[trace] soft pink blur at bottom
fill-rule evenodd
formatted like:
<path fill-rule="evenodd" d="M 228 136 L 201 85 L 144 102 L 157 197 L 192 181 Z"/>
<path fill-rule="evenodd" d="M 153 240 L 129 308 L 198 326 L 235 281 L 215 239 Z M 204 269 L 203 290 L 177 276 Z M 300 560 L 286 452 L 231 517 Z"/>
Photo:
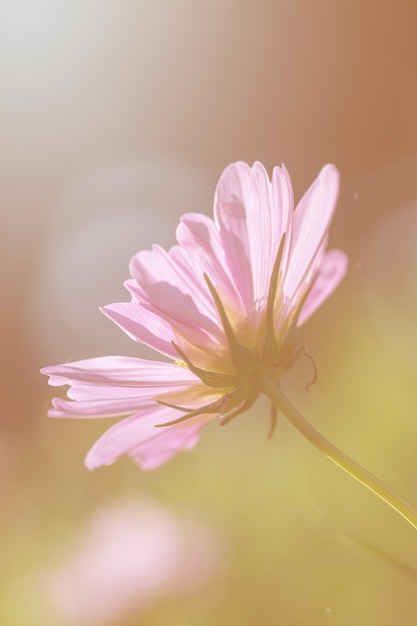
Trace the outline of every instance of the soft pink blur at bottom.
<path fill-rule="evenodd" d="M 57 623 L 85 626 L 115 623 L 131 613 L 143 612 L 162 600 L 195 593 L 224 568 L 225 556 L 220 539 L 213 530 L 196 520 L 180 519 L 163 506 L 151 500 L 143 498 L 108 503 L 94 513 L 67 548 L 67 554 L 63 556 L 60 563 L 40 575 L 40 588 L 45 601 L 55 615 Z"/>

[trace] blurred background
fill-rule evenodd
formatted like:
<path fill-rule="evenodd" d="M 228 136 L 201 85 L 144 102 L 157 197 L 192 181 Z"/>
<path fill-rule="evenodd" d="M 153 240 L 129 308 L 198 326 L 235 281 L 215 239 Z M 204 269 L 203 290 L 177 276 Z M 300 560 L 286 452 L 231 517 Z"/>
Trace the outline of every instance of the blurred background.
<path fill-rule="evenodd" d="M 234 0 L 86 0 L 4 0 L 0 2 L 0 155 L 1 161 L 0 254 L 1 417 L 0 428 L 0 623 L 8 626 L 189 625 L 251 626 L 257 624 L 360 626 L 414 623 L 417 607 L 417 534 L 399 516 L 324 458 L 282 419 L 272 440 L 266 442 L 268 408 L 263 403 L 225 428 L 208 427 L 195 451 L 181 455 L 154 472 L 143 473 L 128 458 L 89 474 L 82 458 L 109 421 L 55 421 L 45 418 L 53 393 L 38 370 L 44 365 L 108 354 L 150 357 L 150 351 L 132 342 L 98 312 L 98 306 L 130 298 L 122 286 L 132 254 L 155 243 L 172 246 L 178 217 L 187 210 L 211 214 L 214 188 L 223 168 L 233 160 L 262 161 L 268 169 L 284 162 L 290 172 L 298 200 L 325 162 L 335 162 L 341 173 L 341 195 L 329 243 L 348 252 L 351 268 L 341 287 L 302 331 L 302 340 L 319 363 L 317 386 L 303 393 L 310 371 L 305 363 L 288 379 L 287 394 L 322 433 L 417 506 L 417 323 L 417 75 L 417 4 L 412 1 L 261 0 L 256 3 Z M 382 550 L 392 562 L 361 546 L 360 540 Z M 192 542 L 188 524 L 197 529 L 198 541 Z"/>

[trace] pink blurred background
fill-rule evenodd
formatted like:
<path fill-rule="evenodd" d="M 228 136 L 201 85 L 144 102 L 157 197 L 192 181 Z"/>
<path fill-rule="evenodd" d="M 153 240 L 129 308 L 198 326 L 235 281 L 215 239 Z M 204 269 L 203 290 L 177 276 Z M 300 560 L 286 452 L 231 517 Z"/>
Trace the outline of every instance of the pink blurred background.
<path fill-rule="evenodd" d="M 266 418 L 245 417 L 229 429 L 213 429 L 200 447 L 153 474 L 143 474 L 129 461 L 90 475 L 82 466 L 83 455 L 106 424 L 52 422 L 45 417 L 52 393 L 38 371 L 44 365 L 103 354 L 151 355 L 135 345 L 98 312 L 98 306 L 129 297 L 122 287 L 132 253 L 155 242 L 172 245 L 178 216 L 187 211 L 211 212 L 215 184 L 223 168 L 233 160 L 261 161 L 269 168 L 285 162 L 299 198 L 325 162 L 334 162 L 341 171 L 341 194 L 330 243 L 347 251 L 351 269 L 343 285 L 303 332 L 305 340 L 319 362 L 319 385 L 304 399 L 301 383 L 292 383 L 300 406 L 324 433 L 417 505 L 416 477 L 417 408 L 416 373 L 417 255 L 417 4 L 411 1 L 266 1 L 255 3 L 232 0 L 197 2 L 178 0 L 99 1 L 5 0 L 0 4 L 0 65 L 2 92 L 0 107 L 1 167 L 0 250 L 2 294 L 0 300 L 1 365 L 0 486 L 4 564 L 1 575 L 0 616 L 8 626 L 33 622 L 10 601 L 22 575 L 45 564 L 94 507 L 116 493 L 149 492 L 172 507 L 215 516 L 236 554 L 227 579 L 191 605 L 181 597 L 176 603 L 152 609 L 142 623 L 245 624 L 374 624 L 411 623 L 416 610 L 416 580 L 328 537 L 341 527 L 384 547 L 388 553 L 417 566 L 417 535 L 384 506 L 304 445 L 286 424 L 279 424 L 274 440 L 265 444 Z"/>

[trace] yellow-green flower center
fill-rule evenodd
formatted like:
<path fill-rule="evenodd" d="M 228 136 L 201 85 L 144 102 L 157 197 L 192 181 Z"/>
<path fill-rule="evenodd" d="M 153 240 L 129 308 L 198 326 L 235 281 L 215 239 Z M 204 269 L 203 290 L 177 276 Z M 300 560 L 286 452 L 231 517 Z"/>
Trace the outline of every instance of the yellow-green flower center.
<path fill-rule="evenodd" d="M 260 392 L 259 380 L 265 376 L 277 382 L 284 372 L 290 368 L 300 353 L 295 350 L 296 342 L 297 322 L 306 294 L 300 298 L 296 307 L 291 307 L 289 314 L 283 316 L 284 300 L 280 267 L 285 240 L 285 234 L 281 242 L 273 268 L 265 307 L 255 327 L 250 320 L 237 320 L 233 314 L 228 313 L 216 289 L 206 274 L 205 279 L 217 309 L 224 333 L 226 346 L 223 354 L 213 355 L 208 368 L 197 366 L 177 344 L 172 343 L 183 364 L 198 377 L 204 385 L 218 395 L 217 399 L 196 409 L 192 409 L 168 402 L 168 397 L 158 397 L 157 401 L 183 412 L 182 416 L 161 426 L 175 425 L 203 414 L 219 413 L 223 415 L 222 424 L 228 423 L 231 419 L 246 410 L 255 402 Z"/>

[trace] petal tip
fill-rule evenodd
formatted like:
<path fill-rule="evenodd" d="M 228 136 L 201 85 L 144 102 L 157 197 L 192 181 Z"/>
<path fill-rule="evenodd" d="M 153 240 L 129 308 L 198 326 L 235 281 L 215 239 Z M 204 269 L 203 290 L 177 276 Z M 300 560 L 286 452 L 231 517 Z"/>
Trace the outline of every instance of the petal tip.
<path fill-rule="evenodd" d="M 329 179 L 331 179 L 335 182 L 339 183 L 340 175 L 340 173 L 337 167 L 332 163 L 326 163 L 322 168 L 319 174 L 319 177 L 325 177 Z"/>

